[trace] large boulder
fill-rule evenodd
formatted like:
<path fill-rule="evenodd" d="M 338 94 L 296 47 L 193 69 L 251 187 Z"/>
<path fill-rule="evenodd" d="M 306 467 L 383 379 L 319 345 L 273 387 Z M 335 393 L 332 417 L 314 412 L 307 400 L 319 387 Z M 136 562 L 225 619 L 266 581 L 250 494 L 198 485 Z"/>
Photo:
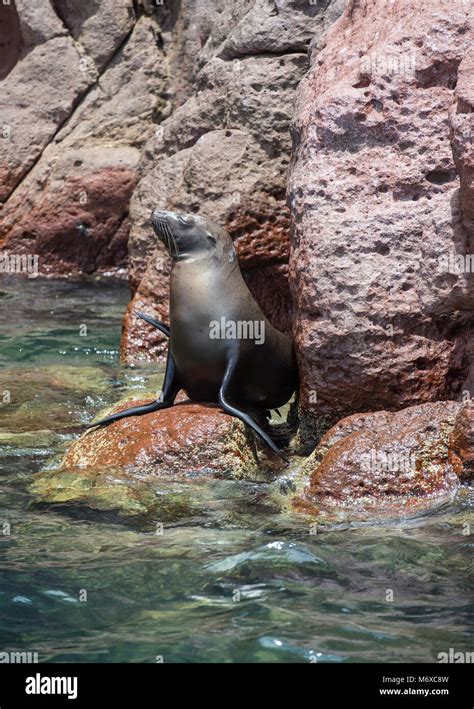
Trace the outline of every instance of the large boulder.
<path fill-rule="evenodd" d="M 155 129 L 166 101 L 163 97 L 166 73 L 163 53 L 157 45 L 158 24 L 155 16 L 146 16 L 137 8 L 137 15 L 132 0 L 121 3 L 86 1 L 80 6 L 67 0 L 58 0 L 53 6 L 46 0 L 36 3 L 34 11 L 21 0 L 17 0 L 18 17 L 25 46 L 16 64 L 2 83 L 3 102 L 2 123 L 8 128 L 0 166 L 3 208 L 0 220 L 0 247 L 5 254 L 39 254 L 39 272 L 46 275 L 78 274 L 122 268 L 127 265 L 128 215 L 130 197 L 135 186 L 141 148 Z"/>
<path fill-rule="evenodd" d="M 125 418 L 102 428 L 90 430 L 72 443 L 59 465 L 42 471 L 32 483 L 31 490 L 37 501 L 46 503 L 81 504 L 91 508 L 115 510 L 125 514 L 149 513 L 154 510 L 163 484 L 192 481 L 196 484 L 216 478 L 244 479 L 258 481 L 271 481 L 286 465 L 277 455 L 266 450 L 241 421 L 226 414 L 215 405 L 191 403 L 182 399 L 171 408 L 138 417 Z M 151 397 L 121 402 L 99 416 L 151 401 Z"/>
<path fill-rule="evenodd" d="M 31 3 L 26 0 L 16 0 L 2 6 L 1 43 L 10 56 L 3 73 L 1 85 L 2 101 L 0 116 L 2 148 L 0 163 L 0 202 L 5 202 L 36 163 L 44 149 L 70 114 L 77 103 L 97 77 L 97 71 L 87 58 L 80 45 L 75 43 L 48 0 Z"/>
<path fill-rule="evenodd" d="M 469 455 L 472 465 L 472 442 L 473 432 L 472 410 L 458 402 L 446 401 L 415 406 L 393 413 L 383 411 L 353 415 L 345 418 L 327 432 L 299 471 L 299 480 L 308 482 L 302 494 L 294 499 L 295 508 L 323 519 L 375 519 L 386 517 L 411 515 L 450 498 L 459 488 L 460 480 L 472 477 L 472 470 L 467 467 Z"/>
<path fill-rule="evenodd" d="M 291 149 L 289 129 L 296 87 L 306 70 L 308 45 L 314 37 L 322 38 L 328 25 L 342 9 L 342 3 L 329 0 L 312 4 L 306 0 L 238 1 L 231 4 L 211 0 L 203 4 L 183 3 L 177 16 L 171 9 L 162 19 L 164 47 L 170 62 L 171 113 L 146 145 L 141 166 L 141 178 L 131 200 L 130 282 L 135 295 L 130 310 L 142 308 L 162 319 L 167 319 L 169 266 L 161 245 L 150 227 L 149 216 L 153 207 L 200 213 L 223 224 L 234 238 L 241 266 L 248 284 L 268 318 L 283 331 L 291 331 L 291 300 L 287 278 L 287 264 L 289 256 L 289 213 L 286 203 L 286 178 Z M 128 313 L 125 322 L 121 356 L 128 361 L 149 357 L 147 344 L 143 346 L 143 326 Z M 162 353 L 162 346 L 156 339 L 150 339 L 155 354 Z"/>
<path fill-rule="evenodd" d="M 472 252 L 472 103 L 474 30 L 469 2 L 406 0 L 351 0 L 342 16 L 328 32 L 325 49 L 312 57 L 311 69 L 298 89 L 294 129 L 295 149 L 288 184 L 294 228 L 290 281 L 294 304 L 294 330 L 301 375 L 301 407 L 306 441 L 317 440 L 317 431 L 351 413 L 384 409 L 391 410 L 440 399 L 455 398 L 466 388 L 472 351 L 474 292 L 469 256 Z"/>

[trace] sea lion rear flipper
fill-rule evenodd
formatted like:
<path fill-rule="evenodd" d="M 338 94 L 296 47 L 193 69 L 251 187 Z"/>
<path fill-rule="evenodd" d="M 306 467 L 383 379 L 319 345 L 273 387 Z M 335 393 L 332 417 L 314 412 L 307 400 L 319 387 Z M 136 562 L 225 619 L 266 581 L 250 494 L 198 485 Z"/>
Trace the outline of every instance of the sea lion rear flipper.
<path fill-rule="evenodd" d="M 166 324 L 162 323 L 147 315 L 137 311 L 136 314 L 137 316 L 151 325 L 162 332 L 165 336 L 170 337 L 170 329 Z"/>
<path fill-rule="evenodd" d="M 232 353 L 228 362 L 218 397 L 219 404 L 225 412 L 238 418 L 251 427 L 273 452 L 283 459 L 288 462 L 287 458 L 284 454 L 276 445 L 268 435 L 254 420 L 249 414 L 237 408 L 227 400 L 226 395 L 230 382 L 238 360 L 238 351 Z"/>
<path fill-rule="evenodd" d="M 85 427 L 89 429 L 98 426 L 103 426 L 126 417 L 133 416 L 138 416 L 171 407 L 173 404 L 177 394 L 181 388 L 177 380 L 175 364 L 173 357 L 168 353 L 165 373 L 162 390 L 160 398 L 145 405 L 130 408 L 116 413 L 97 422 L 94 422 Z"/>

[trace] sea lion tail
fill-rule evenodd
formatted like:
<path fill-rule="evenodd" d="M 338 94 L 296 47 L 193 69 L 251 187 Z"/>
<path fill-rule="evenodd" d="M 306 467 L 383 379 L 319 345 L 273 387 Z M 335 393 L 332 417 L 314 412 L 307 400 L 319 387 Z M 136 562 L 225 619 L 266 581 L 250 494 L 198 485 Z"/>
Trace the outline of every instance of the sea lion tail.
<path fill-rule="evenodd" d="M 151 325 L 162 332 L 165 336 L 170 337 L 170 328 L 166 325 L 162 323 L 147 315 L 137 311 L 136 314 L 137 316 Z"/>

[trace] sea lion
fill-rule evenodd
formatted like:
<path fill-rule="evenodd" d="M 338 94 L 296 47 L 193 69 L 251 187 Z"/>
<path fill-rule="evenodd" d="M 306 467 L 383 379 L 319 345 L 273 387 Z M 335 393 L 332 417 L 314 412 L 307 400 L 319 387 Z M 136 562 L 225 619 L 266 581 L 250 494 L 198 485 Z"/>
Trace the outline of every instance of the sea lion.
<path fill-rule="evenodd" d="M 275 453 L 284 456 L 269 436 L 247 411 L 276 409 L 289 401 L 297 386 L 298 373 L 291 339 L 273 327 L 266 318 L 247 287 L 241 274 L 234 245 L 225 229 L 202 216 L 156 210 L 152 211 L 151 220 L 155 231 L 173 259 L 170 283 L 170 328 L 145 315 L 138 315 L 170 337 L 165 374 L 161 396 L 150 404 L 120 411 L 90 426 L 105 425 L 124 417 L 144 414 L 172 406 L 179 390 L 184 389 L 192 401 L 217 402 L 223 410 L 248 424 Z"/>

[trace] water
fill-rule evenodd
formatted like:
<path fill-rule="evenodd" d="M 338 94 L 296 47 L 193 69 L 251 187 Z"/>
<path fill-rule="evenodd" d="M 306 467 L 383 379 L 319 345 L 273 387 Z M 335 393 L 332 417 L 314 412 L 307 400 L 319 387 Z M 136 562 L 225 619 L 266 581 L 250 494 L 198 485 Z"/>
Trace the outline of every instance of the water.
<path fill-rule="evenodd" d="M 0 283 L 0 397 L 0 651 L 36 651 L 40 661 L 156 662 L 161 656 L 165 662 L 318 662 L 433 661 L 439 652 L 472 650 L 472 538 L 464 533 L 471 518 L 465 495 L 434 513 L 409 521 L 369 527 L 330 529 L 311 536 L 303 519 L 284 512 L 267 485 L 227 481 L 163 483 L 155 492 L 163 498 L 163 519 L 125 518 L 82 508 L 39 507 L 27 489 L 33 475 L 60 455 L 78 432 L 78 424 L 131 389 L 159 388 L 161 367 L 124 368 L 118 365 L 120 321 L 129 296 L 125 285 L 94 281 L 86 284 L 7 279 Z"/>

